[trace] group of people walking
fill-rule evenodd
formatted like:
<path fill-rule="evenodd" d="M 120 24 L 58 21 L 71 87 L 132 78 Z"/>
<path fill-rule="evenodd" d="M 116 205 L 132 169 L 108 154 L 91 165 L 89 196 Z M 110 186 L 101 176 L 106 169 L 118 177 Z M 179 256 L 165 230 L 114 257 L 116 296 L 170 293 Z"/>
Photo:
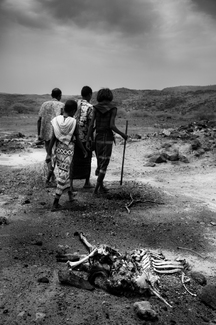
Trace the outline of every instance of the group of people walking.
<path fill-rule="evenodd" d="M 117 109 L 113 102 L 113 95 L 111 90 L 107 88 L 100 89 L 97 94 L 97 104 L 93 106 L 90 102 L 92 97 L 92 89 L 88 86 L 84 86 L 81 91 L 82 99 L 77 101 L 73 100 L 67 100 L 65 104 L 61 102 L 62 91 L 57 88 L 53 89 L 51 94 L 52 100 L 44 102 L 39 110 L 38 127 L 38 139 L 44 141 L 47 155 L 46 160 L 48 171 L 46 182 L 46 186 L 49 186 L 51 182 L 55 181 L 55 173 L 56 175 L 56 193 L 52 208 L 52 212 L 61 208 L 59 201 L 63 191 L 67 190 L 69 200 L 73 201 L 73 179 L 85 179 L 84 188 L 94 188 L 94 194 L 103 193 L 107 192 L 103 181 L 110 161 L 114 139 L 114 132 L 118 134 L 127 140 L 127 135 L 118 129 L 115 124 Z M 97 177 L 97 184 L 93 186 L 90 181 L 92 153 L 94 149 L 97 160 L 97 167 L 95 173 Z"/>

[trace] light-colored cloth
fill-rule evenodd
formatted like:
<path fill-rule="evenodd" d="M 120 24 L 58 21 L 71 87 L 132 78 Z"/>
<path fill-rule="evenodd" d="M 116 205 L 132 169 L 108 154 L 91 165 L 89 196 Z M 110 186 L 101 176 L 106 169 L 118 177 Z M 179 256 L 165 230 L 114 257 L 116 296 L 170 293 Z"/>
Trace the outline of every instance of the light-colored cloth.
<path fill-rule="evenodd" d="M 51 139 L 52 133 L 52 129 L 51 120 L 55 117 L 59 115 L 63 112 L 64 104 L 56 99 L 53 98 L 52 100 L 44 102 L 41 107 L 39 113 L 39 117 L 41 117 L 41 121 L 40 138 L 46 141 L 48 141 Z"/>
<path fill-rule="evenodd" d="M 72 117 L 65 117 L 61 115 L 55 117 L 51 122 L 56 139 L 55 157 L 57 169 L 57 182 L 56 195 L 57 193 L 60 197 L 65 189 L 70 189 L 70 168 L 74 153 L 74 147 L 73 136 L 76 126 L 76 119 Z"/>
<path fill-rule="evenodd" d="M 67 145 L 71 142 L 72 138 L 76 125 L 76 119 L 70 116 L 66 117 L 60 115 L 51 120 L 51 124 L 52 124 L 55 136 L 59 141 Z"/>
<path fill-rule="evenodd" d="M 87 135 L 89 126 L 92 118 L 93 112 L 93 106 L 87 101 L 83 99 L 79 100 L 78 101 L 78 109 L 75 115 L 75 117 L 79 126 L 79 137 L 82 143 L 87 141 Z"/>

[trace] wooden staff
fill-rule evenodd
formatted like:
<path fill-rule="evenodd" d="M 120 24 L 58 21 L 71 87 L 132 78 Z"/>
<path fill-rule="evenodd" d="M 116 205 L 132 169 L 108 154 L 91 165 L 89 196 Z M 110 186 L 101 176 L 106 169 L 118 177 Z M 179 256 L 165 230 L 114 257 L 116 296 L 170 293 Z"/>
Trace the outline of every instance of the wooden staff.
<path fill-rule="evenodd" d="M 124 145 L 123 154 L 122 163 L 121 174 L 120 185 L 122 185 L 123 178 L 124 164 L 125 155 L 126 145 L 127 140 L 124 140 Z M 126 120 L 126 128 L 125 133 L 127 136 L 128 124 L 128 120 Z"/>

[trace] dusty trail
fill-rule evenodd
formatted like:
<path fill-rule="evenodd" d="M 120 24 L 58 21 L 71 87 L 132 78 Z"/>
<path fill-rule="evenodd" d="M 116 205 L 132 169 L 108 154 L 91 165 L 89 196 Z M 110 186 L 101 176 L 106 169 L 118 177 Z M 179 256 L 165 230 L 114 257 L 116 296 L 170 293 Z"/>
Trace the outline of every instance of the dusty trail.
<path fill-rule="evenodd" d="M 40 183 L 39 191 L 30 184 L 29 174 L 19 172 L 26 169 L 26 173 L 32 170 L 43 167 L 45 155 L 44 150 L 31 148 L 28 152 L 22 152 L 15 154 L 0 154 L 0 172 L 10 175 L 11 179 L 5 178 L 4 189 L 0 197 L 0 216 L 8 215 L 10 224 L 2 227 L 0 231 L 1 248 L 0 253 L 3 290 L 0 296 L 0 307 L 6 310 L 3 325 L 16 324 L 11 321 L 18 318 L 18 324 L 35 324 L 45 317 L 45 324 L 86 324 L 90 325 L 115 324 L 141 324 L 133 315 L 132 302 L 124 298 L 113 297 L 101 291 L 97 291 L 93 294 L 79 289 L 60 287 L 58 281 L 57 272 L 62 266 L 56 264 L 54 252 L 58 245 L 70 245 L 74 250 L 83 251 L 73 236 L 73 231 L 80 230 L 86 232 L 94 244 L 107 243 L 121 249 L 140 247 L 149 247 L 154 250 L 162 249 L 163 254 L 169 259 L 178 257 L 187 260 L 194 270 L 202 272 L 206 277 L 214 280 L 216 272 L 216 208 L 215 197 L 216 189 L 214 185 L 215 173 L 214 157 L 192 161 L 188 164 L 159 164 L 155 167 L 146 167 L 147 155 L 161 146 L 148 140 L 127 143 L 124 171 L 123 185 L 130 181 L 134 181 L 144 185 L 148 185 L 163 194 L 164 205 L 134 205 L 129 215 L 125 209 L 123 203 L 117 206 L 115 210 L 110 210 L 112 204 L 101 199 L 92 200 L 91 193 L 82 191 L 82 181 L 75 182 L 78 192 L 76 199 L 77 210 L 72 207 L 68 210 L 55 213 L 50 213 L 50 206 L 53 198 L 54 190 L 44 190 Z M 203 324 L 198 314 L 201 310 L 206 316 L 211 314 L 205 306 L 198 304 L 190 297 L 185 300 L 184 292 L 180 303 L 176 295 L 179 289 L 174 286 L 175 278 L 171 279 L 173 291 L 166 299 L 177 302 L 174 311 L 165 310 L 162 303 L 159 314 L 163 320 L 160 324 L 170 323 L 171 319 L 176 319 L 176 324 L 186 324 L 184 317 L 188 318 L 191 311 L 187 311 L 189 304 L 194 313 L 188 324 Z M 120 179 L 123 146 L 118 141 L 113 150 L 113 154 L 105 181 L 111 189 Z M 110 323 L 105 318 L 101 301 L 108 303 L 110 307 Z M 50 279 L 49 285 L 38 285 L 36 279 L 44 275 Z M 92 183 L 96 181 L 95 174 L 96 160 L 93 156 L 92 167 Z M 36 239 L 43 242 L 43 246 L 31 245 Z M 177 246 L 186 248 L 190 250 L 177 250 Z M 22 205 L 27 198 L 31 203 Z M 181 315 L 182 322 L 178 323 L 179 315 Z M 86 316 L 82 315 L 85 307 Z M 156 298 L 155 307 L 159 304 Z M 86 203 L 90 210 L 86 209 Z M 17 178 L 16 169 L 19 174 Z"/>

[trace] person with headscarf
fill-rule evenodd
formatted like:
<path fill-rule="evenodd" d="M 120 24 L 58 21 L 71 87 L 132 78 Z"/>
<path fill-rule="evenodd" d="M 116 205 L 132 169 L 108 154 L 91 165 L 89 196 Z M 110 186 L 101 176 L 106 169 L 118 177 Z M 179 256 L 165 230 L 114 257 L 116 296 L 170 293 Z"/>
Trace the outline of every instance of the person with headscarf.
<path fill-rule="evenodd" d="M 55 197 L 51 211 L 55 211 L 62 208 L 60 207 L 59 200 L 64 190 L 68 190 L 69 201 L 73 200 L 72 192 L 70 186 L 70 168 L 73 157 L 74 151 L 74 140 L 76 140 L 77 145 L 79 145 L 83 153 L 84 157 L 86 157 L 87 153 L 81 142 L 79 138 L 79 132 L 77 123 L 75 118 L 73 117 L 77 109 L 77 105 L 76 101 L 72 100 L 68 100 L 65 104 L 64 109 L 64 114 L 56 117 L 51 121 L 53 133 L 48 150 L 46 160 L 47 164 L 51 159 L 52 150 L 55 144 L 54 154 L 56 162 L 57 174 L 57 184 Z"/>

